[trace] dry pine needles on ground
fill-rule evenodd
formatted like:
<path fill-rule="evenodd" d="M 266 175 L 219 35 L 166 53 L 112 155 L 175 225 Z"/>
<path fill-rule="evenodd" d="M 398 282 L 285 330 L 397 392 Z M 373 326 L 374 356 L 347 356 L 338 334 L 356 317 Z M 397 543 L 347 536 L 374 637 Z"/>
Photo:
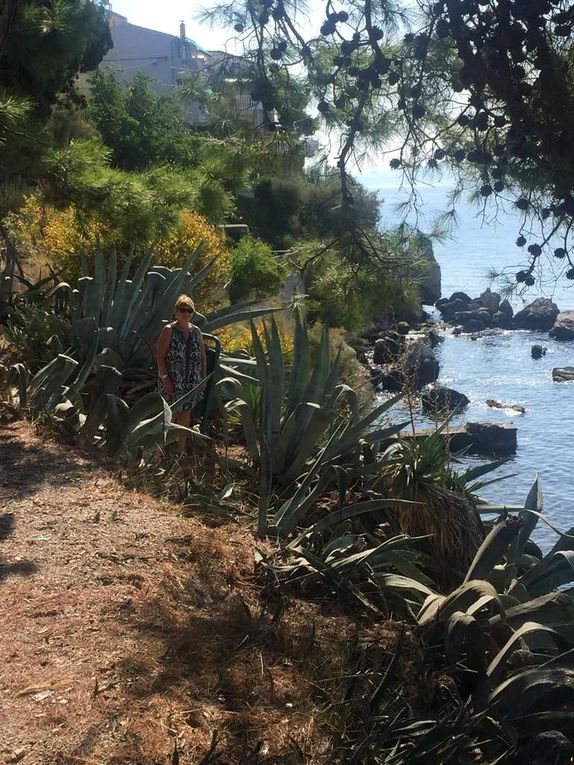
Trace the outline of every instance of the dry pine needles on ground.
<path fill-rule="evenodd" d="M 11 422 L 0 433 L 0 635 L 0 763 L 31 765 L 165 763 L 177 750 L 180 763 L 199 763 L 211 750 L 213 763 L 237 763 L 254 751 L 257 763 L 326 763 L 337 733 L 341 711 L 333 701 L 340 697 L 348 674 L 349 644 L 356 627 L 345 615 L 323 613 L 315 604 L 292 602 L 277 621 L 268 615 L 253 566 L 254 541 L 248 531 L 232 521 L 213 529 L 183 515 L 178 507 L 127 489 L 100 466 L 74 450 L 41 439 L 30 424 Z"/>

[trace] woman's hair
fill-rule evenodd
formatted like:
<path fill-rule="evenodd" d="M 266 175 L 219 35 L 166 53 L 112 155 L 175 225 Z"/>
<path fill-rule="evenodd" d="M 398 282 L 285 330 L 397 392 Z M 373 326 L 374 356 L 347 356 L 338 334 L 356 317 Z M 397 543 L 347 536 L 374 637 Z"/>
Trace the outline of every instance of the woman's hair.
<path fill-rule="evenodd" d="M 192 298 L 185 294 L 181 294 L 177 299 L 175 305 L 175 310 L 182 307 L 189 308 L 195 311 L 195 306 Z"/>

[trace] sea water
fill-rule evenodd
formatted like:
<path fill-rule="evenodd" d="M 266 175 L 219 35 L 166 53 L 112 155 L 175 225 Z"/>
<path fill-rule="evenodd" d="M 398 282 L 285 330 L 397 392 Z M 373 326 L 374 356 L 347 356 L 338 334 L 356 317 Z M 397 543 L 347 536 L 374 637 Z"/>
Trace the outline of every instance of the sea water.
<path fill-rule="evenodd" d="M 440 363 L 440 383 L 464 393 L 471 401 L 466 411 L 453 420 L 453 424 L 482 420 L 513 422 L 517 427 L 518 452 L 487 478 L 509 474 L 507 479 L 484 488 L 480 494 L 487 500 L 502 504 L 522 504 L 535 476 L 539 475 L 544 495 L 544 513 L 559 528 L 567 530 L 574 525 L 574 472 L 572 461 L 574 430 L 574 383 L 552 383 L 552 367 L 574 366 L 574 342 L 557 342 L 543 332 L 507 331 L 472 339 L 469 335 L 454 336 L 446 330 L 443 343 L 435 350 Z M 455 291 L 464 291 L 472 297 L 478 296 L 486 287 L 497 288 L 490 278 L 492 271 L 506 271 L 510 277 L 526 263 L 515 241 L 520 232 L 521 218 L 510 209 L 498 211 L 495 219 L 462 197 L 456 204 L 458 223 L 449 239 L 434 242 L 434 253 L 441 267 L 442 295 L 447 297 Z M 511 301 L 516 310 L 541 295 L 551 297 L 561 310 L 574 309 L 574 290 L 569 282 L 555 271 L 551 258 L 537 284 L 522 295 L 515 295 Z M 388 172 L 373 171 L 360 177 L 365 186 L 380 195 L 382 227 L 396 225 L 403 214 L 396 208 L 407 196 L 397 188 L 396 176 Z M 421 198 L 419 228 L 430 230 L 436 217 L 449 206 L 447 201 L 450 185 L 446 184 L 418 188 Z M 534 538 L 547 549 L 557 538 L 549 527 L 540 522 Z M 521 415 L 508 409 L 491 409 L 486 404 L 487 399 L 524 406 L 527 412 Z M 531 347 L 534 343 L 547 347 L 547 354 L 537 361 L 531 358 Z M 418 413 L 417 419 L 420 424 L 430 424 Z M 533 234 L 528 241 L 537 240 Z"/>

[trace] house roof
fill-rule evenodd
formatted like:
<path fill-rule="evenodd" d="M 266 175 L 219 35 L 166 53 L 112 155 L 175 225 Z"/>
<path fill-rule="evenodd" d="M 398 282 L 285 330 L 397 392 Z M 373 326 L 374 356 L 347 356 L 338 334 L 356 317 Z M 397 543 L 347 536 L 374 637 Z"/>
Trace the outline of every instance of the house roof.
<path fill-rule="evenodd" d="M 154 33 L 154 34 L 166 37 L 172 40 L 180 40 L 181 38 L 177 35 L 170 34 L 131 23 L 124 15 L 120 17 L 124 20 L 122 26 L 125 24 L 137 29 L 139 29 Z M 185 41 L 194 47 L 200 52 L 211 57 L 212 53 L 204 48 L 191 38 L 185 36 Z M 113 13 L 116 17 L 121 15 Z"/>

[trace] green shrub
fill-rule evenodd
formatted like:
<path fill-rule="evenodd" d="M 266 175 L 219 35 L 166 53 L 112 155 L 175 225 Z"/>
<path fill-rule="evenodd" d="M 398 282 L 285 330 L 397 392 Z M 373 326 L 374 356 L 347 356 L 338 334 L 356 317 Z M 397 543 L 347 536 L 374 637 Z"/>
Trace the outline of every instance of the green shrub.
<path fill-rule="evenodd" d="M 232 252 L 230 275 L 230 283 L 228 289 L 230 300 L 234 303 L 246 299 L 261 299 L 278 292 L 283 284 L 284 268 L 281 262 L 273 256 L 271 249 L 267 244 L 249 234 L 239 242 Z"/>

